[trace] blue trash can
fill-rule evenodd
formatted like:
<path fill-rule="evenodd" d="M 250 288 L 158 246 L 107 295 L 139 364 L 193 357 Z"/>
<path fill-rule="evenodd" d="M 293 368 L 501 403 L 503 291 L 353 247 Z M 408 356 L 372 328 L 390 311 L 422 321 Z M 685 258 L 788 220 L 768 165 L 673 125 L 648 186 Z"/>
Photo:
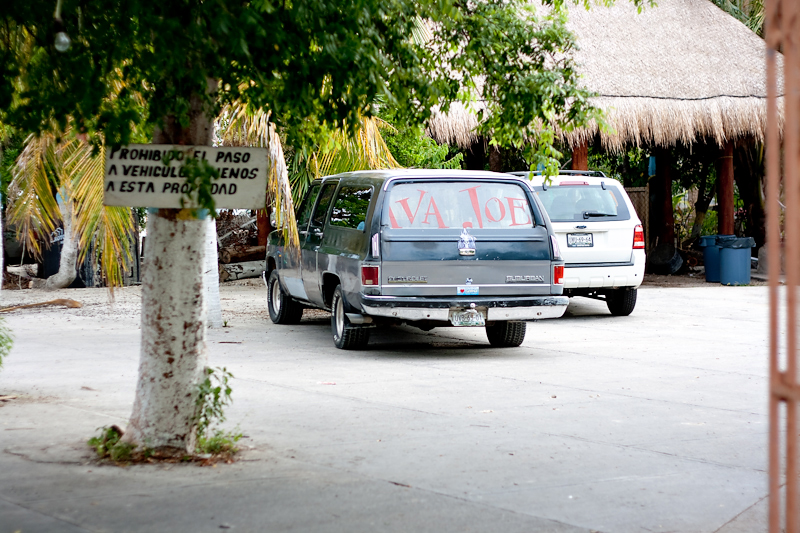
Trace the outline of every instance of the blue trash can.
<path fill-rule="evenodd" d="M 719 257 L 720 263 L 720 282 L 724 285 L 748 285 L 750 282 L 751 260 L 750 262 L 751 250 L 755 245 L 754 239 L 750 237 L 744 238 L 734 238 L 718 239 L 718 243 L 720 247 Z"/>
<path fill-rule="evenodd" d="M 719 253 L 720 249 L 716 242 L 718 235 L 708 235 L 706 236 L 701 236 L 699 245 L 703 248 L 703 252 L 705 269 L 705 278 L 707 282 L 720 282 L 719 271 L 720 266 Z"/>

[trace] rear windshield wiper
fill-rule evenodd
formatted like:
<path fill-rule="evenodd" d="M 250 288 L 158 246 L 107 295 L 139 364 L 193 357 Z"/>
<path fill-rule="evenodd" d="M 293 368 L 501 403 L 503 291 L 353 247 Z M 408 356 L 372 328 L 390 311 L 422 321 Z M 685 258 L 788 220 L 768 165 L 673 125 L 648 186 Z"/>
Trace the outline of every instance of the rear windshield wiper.
<path fill-rule="evenodd" d="M 584 211 L 583 214 L 583 219 L 587 219 L 591 217 L 607 217 L 616 216 L 616 214 L 612 213 L 604 213 L 596 211 Z"/>

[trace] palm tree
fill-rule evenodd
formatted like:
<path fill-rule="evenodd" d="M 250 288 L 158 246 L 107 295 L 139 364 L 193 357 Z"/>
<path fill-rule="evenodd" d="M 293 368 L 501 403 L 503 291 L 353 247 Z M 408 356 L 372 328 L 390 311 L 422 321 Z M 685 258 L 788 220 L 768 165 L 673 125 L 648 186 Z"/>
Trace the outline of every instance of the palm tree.
<path fill-rule="evenodd" d="M 285 228 L 289 242 L 297 245 L 298 238 L 293 206 L 304 196 L 311 181 L 322 176 L 348 171 L 400 167 L 386 145 L 380 133 L 380 129 L 393 127 L 377 117 L 362 117 L 352 136 L 344 130 L 331 130 L 323 144 L 306 151 L 294 149 L 292 160 L 292 180 L 290 178 L 282 143 L 274 124 L 270 120 L 270 112 L 263 109 L 252 110 L 240 103 L 233 103 L 224 108 L 217 123 L 219 138 L 225 146 L 258 146 L 268 148 L 270 162 L 267 203 L 271 202 L 275 213 L 276 225 Z"/>
<path fill-rule="evenodd" d="M 104 148 L 94 149 L 88 141 L 68 131 L 60 137 L 53 133 L 45 133 L 38 137 L 30 135 L 12 170 L 13 178 L 8 191 L 8 221 L 17 226 L 17 237 L 22 239 L 25 247 L 33 256 L 40 257 L 42 252 L 39 236 L 52 234 L 63 223 L 64 238 L 59 273 L 48 279 L 46 288 L 54 289 L 68 286 L 75 279 L 77 262 L 85 259 L 93 243 L 100 265 L 101 272 L 110 287 L 121 286 L 124 268 L 131 260 L 130 236 L 134 230 L 134 221 L 130 208 L 103 206 Z"/>

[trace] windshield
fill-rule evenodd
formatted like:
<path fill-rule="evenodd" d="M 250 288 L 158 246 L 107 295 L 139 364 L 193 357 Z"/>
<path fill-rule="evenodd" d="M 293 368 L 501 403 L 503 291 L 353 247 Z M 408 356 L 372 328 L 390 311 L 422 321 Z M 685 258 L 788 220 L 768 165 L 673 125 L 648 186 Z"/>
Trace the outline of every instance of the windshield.
<path fill-rule="evenodd" d="M 589 219 L 600 220 L 626 220 L 630 218 L 627 208 L 617 187 L 607 185 L 605 189 L 600 186 L 578 185 L 560 186 L 550 186 L 546 190 L 536 186 L 536 192 L 551 220 L 555 222 L 572 221 L 584 221 Z"/>
<path fill-rule="evenodd" d="M 528 199 L 523 188 L 519 185 L 511 183 L 439 182 L 415 182 L 397 184 L 390 189 L 386 203 L 389 209 L 384 209 L 383 224 L 395 229 L 450 228 L 484 228 L 488 229 L 519 228 L 530 228 L 535 225 Z"/>

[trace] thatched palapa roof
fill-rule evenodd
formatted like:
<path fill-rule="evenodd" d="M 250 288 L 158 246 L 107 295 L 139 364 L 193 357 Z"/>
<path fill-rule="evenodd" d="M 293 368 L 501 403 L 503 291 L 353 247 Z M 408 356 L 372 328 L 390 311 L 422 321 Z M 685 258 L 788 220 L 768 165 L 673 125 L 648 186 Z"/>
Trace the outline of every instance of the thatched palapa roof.
<path fill-rule="evenodd" d="M 606 150 L 619 151 L 626 145 L 671 145 L 679 142 L 686 144 L 704 138 L 721 143 L 747 135 L 763 141 L 766 129 L 766 43 L 744 25 L 718 8 L 708 0 L 658 0 L 657 7 L 647 7 L 639 14 L 634 4 L 625 0 L 619 0 L 611 7 L 593 5 L 588 11 L 581 5 L 569 5 L 569 29 L 576 35 L 579 49 L 574 57 L 585 87 L 598 95 L 592 99 L 593 104 L 603 110 L 613 131 L 608 133 L 599 132 L 597 126 L 560 135 L 573 146 L 598 137 Z M 474 131 L 477 119 L 473 111 L 479 107 L 479 102 L 470 110 L 461 105 L 453 105 L 447 115 L 435 114 L 429 125 L 429 133 L 436 141 L 453 143 L 465 148 L 477 140 Z"/>

